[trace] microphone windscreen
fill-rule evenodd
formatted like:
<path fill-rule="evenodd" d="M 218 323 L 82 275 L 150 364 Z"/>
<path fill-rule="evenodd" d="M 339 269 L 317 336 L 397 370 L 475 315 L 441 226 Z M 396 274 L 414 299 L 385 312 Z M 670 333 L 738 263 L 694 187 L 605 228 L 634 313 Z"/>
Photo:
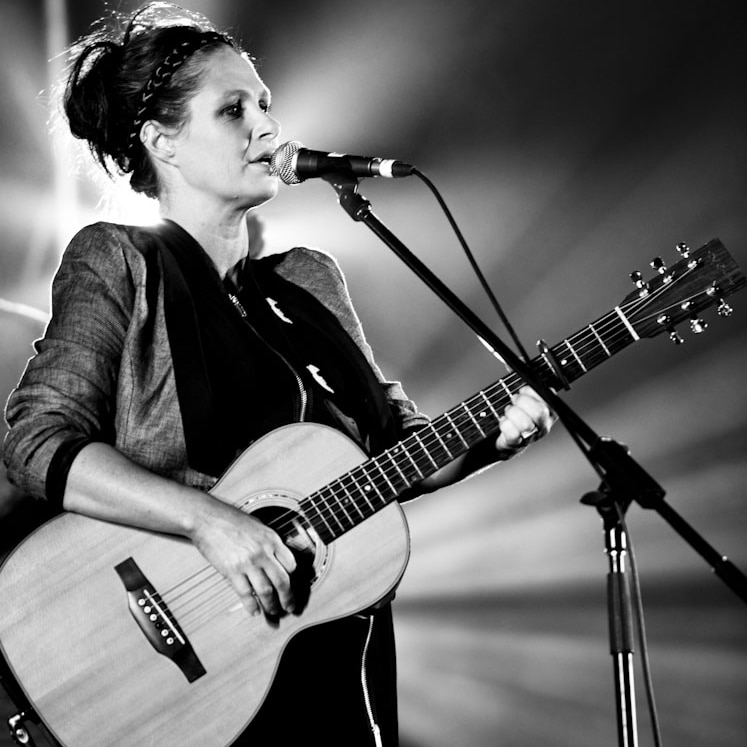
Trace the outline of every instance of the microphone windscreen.
<path fill-rule="evenodd" d="M 271 157 L 270 166 L 270 172 L 280 178 L 282 182 L 288 185 L 293 185 L 298 184 L 302 181 L 293 168 L 294 156 L 303 146 L 299 141 L 290 141 L 283 144 L 277 148 Z"/>

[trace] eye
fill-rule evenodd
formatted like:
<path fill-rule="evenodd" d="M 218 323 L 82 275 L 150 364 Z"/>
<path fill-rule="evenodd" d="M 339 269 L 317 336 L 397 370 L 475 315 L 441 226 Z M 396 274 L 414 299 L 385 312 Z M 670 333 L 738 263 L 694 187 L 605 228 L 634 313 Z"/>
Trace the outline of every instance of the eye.
<path fill-rule="evenodd" d="M 243 114 L 244 109 L 241 101 L 237 99 L 237 101 L 225 107 L 221 112 L 230 118 L 236 119 L 240 118 Z"/>
<path fill-rule="evenodd" d="M 267 99 L 263 99 L 259 101 L 259 106 L 262 111 L 267 114 L 271 111 L 272 107 L 271 101 Z"/>

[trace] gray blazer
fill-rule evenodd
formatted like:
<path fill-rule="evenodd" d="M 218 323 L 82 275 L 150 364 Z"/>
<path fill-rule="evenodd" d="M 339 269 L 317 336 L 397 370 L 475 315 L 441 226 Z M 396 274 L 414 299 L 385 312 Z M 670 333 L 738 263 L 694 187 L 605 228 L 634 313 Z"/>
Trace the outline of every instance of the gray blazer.
<path fill-rule="evenodd" d="M 35 343 L 36 355 L 30 360 L 19 384 L 7 401 L 6 418 L 10 427 L 3 449 L 10 481 L 32 496 L 46 498 L 46 481 L 49 464 L 60 447 L 82 438 L 110 443 L 144 468 L 192 486 L 209 489 L 216 480 L 189 467 L 164 312 L 164 282 L 160 258 L 146 229 L 101 222 L 84 228 L 74 237 L 63 256 L 52 286 L 52 316 L 43 338 Z M 284 254 L 275 269 L 281 276 L 313 293 L 336 317 L 365 354 L 404 428 L 417 427 L 429 422 L 406 396 L 399 383 L 386 381 L 375 362 L 350 299 L 342 273 L 334 259 L 321 251 L 297 247 Z"/>

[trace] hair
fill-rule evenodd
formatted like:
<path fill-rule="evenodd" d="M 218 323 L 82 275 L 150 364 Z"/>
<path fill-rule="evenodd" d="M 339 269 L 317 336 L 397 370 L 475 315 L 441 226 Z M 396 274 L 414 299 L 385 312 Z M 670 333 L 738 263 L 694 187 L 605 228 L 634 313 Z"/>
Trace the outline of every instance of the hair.
<path fill-rule="evenodd" d="M 73 137 L 86 141 L 93 157 L 111 178 L 115 170 L 122 174 L 131 174 L 130 185 L 133 190 L 157 199 L 160 189 L 154 164 L 139 137 L 142 124 L 150 119 L 178 130 L 188 121 L 188 101 L 199 90 L 203 82 L 205 57 L 226 45 L 241 55 L 246 54 L 230 36 L 217 31 L 206 18 L 170 3 L 152 1 L 130 16 L 123 32 L 112 29 L 94 30 L 71 46 L 71 66 L 67 75 L 63 97 L 63 110 Z"/>

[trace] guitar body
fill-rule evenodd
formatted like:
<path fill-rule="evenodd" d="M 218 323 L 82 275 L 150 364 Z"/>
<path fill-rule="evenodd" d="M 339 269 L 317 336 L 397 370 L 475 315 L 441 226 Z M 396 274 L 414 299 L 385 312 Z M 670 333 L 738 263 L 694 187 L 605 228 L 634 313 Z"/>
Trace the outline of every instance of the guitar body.
<path fill-rule="evenodd" d="M 38 529 L 9 556 L 0 573 L 0 646 L 17 680 L 48 729 L 67 747 L 110 745 L 198 746 L 229 745 L 250 721 L 266 696 L 283 650 L 292 636 L 307 627 L 367 609 L 395 588 L 408 562 L 409 540 L 404 514 L 394 501 L 329 544 L 313 543 L 314 582 L 304 612 L 274 620 L 248 614 L 229 585 L 188 541 L 66 513 Z M 361 450 L 342 434 L 323 426 L 299 423 L 272 432 L 248 449 L 210 491 L 217 497 L 253 513 L 278 508 L 294 511 L 301 499 L 367 459 Z M 155 607 L 162 600 L 200 665 L 191 682 L 182 667 L 154 647 L 134 617 L 119 565 L 130 559 L 155 591 Z"/>

